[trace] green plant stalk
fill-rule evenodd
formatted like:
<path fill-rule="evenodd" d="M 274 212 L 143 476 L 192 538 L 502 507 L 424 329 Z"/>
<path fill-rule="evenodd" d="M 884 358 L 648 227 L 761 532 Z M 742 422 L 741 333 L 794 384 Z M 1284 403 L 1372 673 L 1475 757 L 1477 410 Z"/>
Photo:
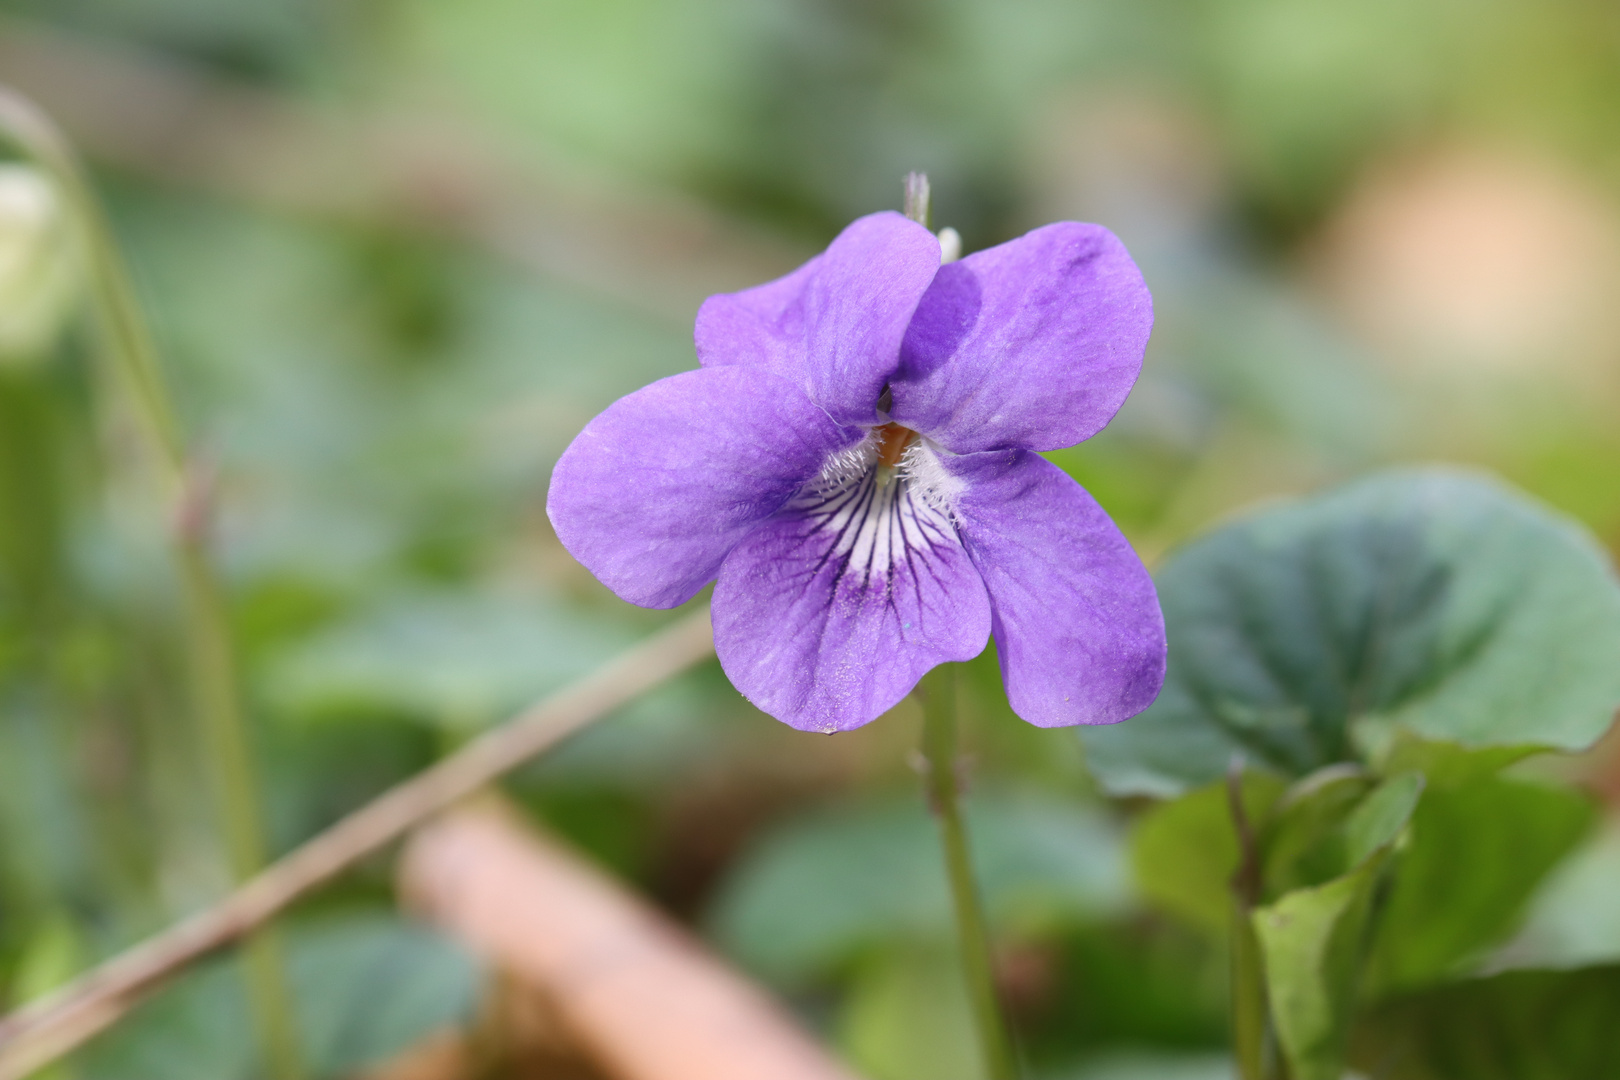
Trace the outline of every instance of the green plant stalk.
<path fill-rule="evenodd" d="M 215 796 L 224 824 L 226 846 L 234 879 L 241 884 L 267 864 L 261 817 L 260 787 L 251 752 L 224 598 L 207 557 L 203 536 L 182 536 L 178 552 L 184 587 L 192 688 Z M 249 1002 L 271 1075 L 280 1080 L 302 1080 L 307 1074 L 280 945 L 273 928 L 267 927 L 244 940 L 242 962 Z"/>
<path fill-rule="evenodd" d="M 1281 1055 L 1277 1053 L 1270 1021 L 1269 993 L 1262 951 L 1253 919 L 1253 911 L 1261 899 L 1262 877 L 1259 842 L 1243 800 L 1244 763 L 1240 755 L 1234 756 L 1227 774 L 1227 792 L 1229 809 L 1241 859 L 1232 880 L 1230 981 L 1232 1046 L 1240 1080 L 1285 1080 Z"/>
<path fill-rule="evenodd" d="M 925 676 L 919 691 L 924 714 L 922 752 L 927 765 L 926 788 L 932 810 L 939 821 L 962 964 L 988 1080 L 1016 1080 L 1018 1069 L 995 987 L 990 940 L 981 898 L 974 878 L 967 835 L 960 809 L 957 746 L 956 665 L 946 662 Z M 903 214 L 926 228 L 930 226 L 931 190 L 926 174 L 913 172 L 905 177 Z"/>
<path fill-rule="evenodd" d="M 990 942 L 984 911 L 973 874 L 967 835 L 960 810 L 957 750 L 956 665 L 947 662 L 925 676 L 920 694 L 924 715 L 922 750 L 927 766 L 925 783 L 930 805 L 939 822 L 963 968 L 988 1080 L 1016 1080 L 1017 1068 L 994 983 Z"/>
<path fill-rule="evenodd" d="M 183 435 L 164 383 L 156 348 L 110 226 L 74 153 L 47 117 L 24 99 L 0 88 L 0 125 L 52 176 L 70 203 L 81 233 L 91 300 L 101 322 L 118 375 L 126 384 L 138 419 L 174 503 L 173 542 L 184 594 L 185 634 L 193 699 L 233 876 L 241 882 L 266 865 L 258 778 L 253 762 L 224 594 L 207 552 L 208 495 L 188 462 Z M 244 946 L 244 975 L 264 1053 L 276 1080 L 302 1080 L 307 1077 L 280 949 L 272 930 L 257 932 Z"/>
<path fill-rule="evenodd" d="M 1268 1007 L 1262 957 L 1250 910 L 1241 899 L 1234 899 L 1231 940 L 1231 1023 L 1233 1050 L 1240 1080 L 1274 1080 L 1268 1075 L 1266 1046 L 1268 1018 Z"/>

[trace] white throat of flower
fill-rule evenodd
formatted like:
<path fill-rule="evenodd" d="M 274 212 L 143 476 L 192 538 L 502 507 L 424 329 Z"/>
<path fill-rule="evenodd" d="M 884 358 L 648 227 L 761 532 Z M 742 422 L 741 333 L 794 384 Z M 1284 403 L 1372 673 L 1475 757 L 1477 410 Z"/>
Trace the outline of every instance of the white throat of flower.
<path fill-rule="evenodd" d="M 823 546 L 816 570 L 828 569 L 838 578 L 837 596 L 887 595 L 902 565 L 915 575 L 937 549 L 959 546 L 956 506 L 964 482 L 949 473 L 939 457 L 945 452 L 925 438 L 906 432 L 909 441 L 899 444 L 894 429 L 878 429 L 861 442 L 829 458 L 817 477 L 804 486 L 785 508 L 804 522 L 806 539 L 814 538 Z"/>
<path fill-rule="evenodd" d="M 869 479 L 880 491 L 897 484 L 912 497 L 955 523 L 957 497 L 966 485 L 945 468 L 940 456 L 948 453 L 924 436 L 913 432 L 894 466 L 880 462 L 881 429 L 873 429 L 862 441 L 831 456 L 798 498 L 830 499 Z"/>

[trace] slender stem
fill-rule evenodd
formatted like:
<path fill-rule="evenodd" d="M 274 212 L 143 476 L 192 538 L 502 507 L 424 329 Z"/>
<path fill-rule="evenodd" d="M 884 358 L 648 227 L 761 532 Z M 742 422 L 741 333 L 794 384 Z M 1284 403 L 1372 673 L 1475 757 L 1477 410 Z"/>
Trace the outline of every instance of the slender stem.
<path fill-rule="evenodd" d="M 232 874 L 238 884 L 249 880 L 266 865 L 259 778 L 253 760 L 223 594 L 207 560 L 206 539 L 198 530 L 181 526 L 179 552 L 186 602 L 188 644 L 193 691 L 217 805 L 221 813 Z M 242 958 L 244 978 L 257 1028 L 273 1076 L 281 1080 L 295 1080 L 306 1075 L 297 1025 L 279 943 L 274 928 L 268 924 L 246 940 Z"/>
<path fill-rule="evenodd" d="M 276 914 L 397 838 L 592 723 L 713 655 L 713 638 L 709 613 L 704 605 L 566 687 L 546 697 L 371 801 L 286 855 L 223 900 L 76 977 L 72 983 L 0 1019 L 0 1080 L 20 1080 L 105 1029 L 157 986 L 206 956 L 269 922 Z"/>
<path fill-rule="evenodd" d="M 1232 1042 L 1241 1080 L 1266 1080 L 1267 1001 L 1262 961 L 1257 937 L 1252 922 L 1250 910 L 1235 898 L 1232 907 L 1231 976 Z"/>
<path fill-rule="evenodd" d="M 939 822 L 963 966 L 988 1080 L 1016 1080 L 1017 1069 L 994 984 L 989 934 L 980 896 L 974 879 L 966 831 L 960 811 L 957 748 L 956 664 L 943 664 L 925 677 L 920 696 L 924 713 L 922 751 L 927 764 L 926 785 L 930 805 Z"/>
<path fill-rule="evenodd" d="M 1231 960 L 1230 982 L 1232 1043 L 1240 1080 L 1273 1080 L 1272 1055 L 1269 1051 L 1270 1034 L 1268 994 L 1262 955 L 1251 915 L 1261 896 L 1261 870 L 1258 843 L 1243 800 L 1243 760 L 1239 754 L 1233 758 L 1227 774 L 1228 804 L 1239 846 L 1240 864 L 1232 879 Z"/>
<path fill-rule="evenodd" d="M 224 839 L 235 880 L 244 882 L 266 864 L 258 780 L 253 760 L 223 590 L 210 562 L 207 546 L 209 500 L 189 464 L 182 432 L 164 383 L 158 353 L 110 225 L 72 149 L 49 119 L 27 100 L 0 87 L 0 126 L 53 176 L 72 207 L 88 261 L 88 286 L 119 376 L 123 379 L 176 509 L 172 539 L 185 597 L 185 629 L 192 691 L 216 805 L 224 824 Z M 248 943 L 244 973 L 265 1053 L 276 1080 L 303 1080 L 305 1069 L 279 947 L 267 928 Z"/>

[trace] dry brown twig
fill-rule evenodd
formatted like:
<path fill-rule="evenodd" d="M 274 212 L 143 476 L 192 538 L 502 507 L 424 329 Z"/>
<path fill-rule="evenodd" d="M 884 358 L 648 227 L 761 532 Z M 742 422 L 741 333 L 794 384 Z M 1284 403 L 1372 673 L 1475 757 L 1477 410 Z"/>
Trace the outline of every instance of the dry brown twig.
<path fill-rule="evenodd" d="M 769 994 L 715 955 L 670 917 L 494 799 L 458 808 L 413 833 L 397 861 L 401 899 L 545 1002 L 559 1031 L 595 1075 L 625 1080 L 855 1080 L 852 1074 L 811 1038 Z"/>
<path fill-rule="evenodd" d="M 529 707 L 507 723 L 475 739 L 460 750 L 390 790 L 285 856 L 221 901 L 98 966 L 57 991 L 0 1020 L 0 1080 L 19 1080 L 76 1048 L 123 1016 L 147 993 L 195 961 L 235 941 L 364 858 L 582 728 L 712 655 L 713 642 L 707 606 L 668 626 L 571 685 Z"/>

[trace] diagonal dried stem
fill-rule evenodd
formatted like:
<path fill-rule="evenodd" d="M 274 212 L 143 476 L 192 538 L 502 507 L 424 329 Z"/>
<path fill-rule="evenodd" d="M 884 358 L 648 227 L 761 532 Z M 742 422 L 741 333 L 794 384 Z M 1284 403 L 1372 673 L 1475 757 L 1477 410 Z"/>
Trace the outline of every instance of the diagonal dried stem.
<path fill-rule="evenodd" d="M 387 792 L 274 863 L 220 902 L 100 965 L 58 991 L 0 1020 L 0 1080 L 18 1080 L 79 1046 L 126 1014 L 144 995 L 197 960 L 245 936 L 299 899 L 425 821 L 598 719 L 712 655 L 713 641 L 707 604 L 560 691 L 540 701 L 448 757 Z"/>
<path fill-rule="evenodd" d="M 224 591 L 208 549 L 209 505 L 167 389 L 159 353 L 109 221 L 72 147 L 48 115 L 24 97 L 0 85 L 0 132 L 52 177 L 69 206 L 83 240 L 88 305 L 103 336 L 110 367 L 122 381 L 161 478 L 179 507 L 170 541 L 182 585 L 187 668 L 196 722 L 204 751 L 200 758 L 213 790 L 223 843 L 235 879 L 241 883 L 264 867 L 265 853 L 259 782 Z M 247 944 L 243 974 L 262 1048 L 275 1080 L 303 1080 L 307 1075 L 279 949 L 267 928 Z"/>

